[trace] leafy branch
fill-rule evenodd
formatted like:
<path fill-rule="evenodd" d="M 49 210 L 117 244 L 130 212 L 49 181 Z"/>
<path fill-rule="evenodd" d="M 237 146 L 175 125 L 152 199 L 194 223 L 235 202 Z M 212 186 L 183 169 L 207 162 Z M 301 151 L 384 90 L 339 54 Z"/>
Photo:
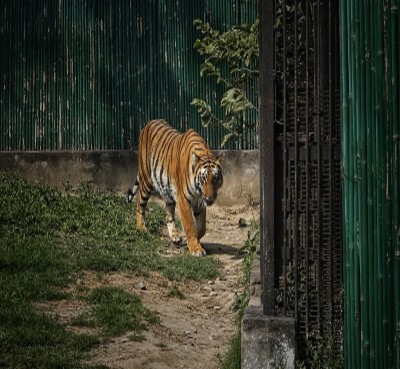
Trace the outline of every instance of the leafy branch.
<path fill-rule="evenodd" d="M 202 35 L 201 39 L 196 40 L 194 47 L 204 58 L 204 62 L 200 68 L 200 76 L 206 76 L 215 77 L 217 84 L 223 84 L 225 91 L 221 99 L 220 104 L 224 111 L 224 117 L 220 118 L 214 113 L 210 104 L 205 100 L 198 98 L 192 100 L 192 104 L 199 113 L 203 126 L 207 127 L 211 124 L 222 126 L 227 132 L 222 141 L 221 146 L 231 139 L 240 139 L 245 129 L 255 126 L 248 119 L 247 111 L 252 110 L 258 111 L 257 101 L 251 101 L 249 97 L 250 85 L 258 80 L 258 59 L 259 55 L 258 38 L 259 23 L 257 19 L 253 25 L 244 24 L 232 27 L 222 33 L 212 28 L 209 23 L 204 23 L 200 20 L 195 20 L 193 24 Z"/>

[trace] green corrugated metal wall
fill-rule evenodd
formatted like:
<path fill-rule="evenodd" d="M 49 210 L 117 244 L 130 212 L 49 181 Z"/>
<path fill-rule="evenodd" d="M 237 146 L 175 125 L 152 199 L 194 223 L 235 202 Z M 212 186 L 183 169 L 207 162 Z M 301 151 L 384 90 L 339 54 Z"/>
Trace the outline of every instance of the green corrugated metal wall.
<path fill-rule="evenodd" d="M 400 65 L 399 43 L 400 37 L 398 1 L 388 0 L 341 0 L 342 117 L 342 154 L 344 238 L 345 322 L 345 356 L 346 368 L 357 369 L 373 368 L 380 369 L 393 368 L 400 369 L 400 197 L 400 176 L 399 69 Z"/>
<path fill-rule="evenodd" d="M 194 41 L 199 35 L 191 23 L 197 18 L 210 22 L 214 28 L 223 29 L 230 25 L 254 21 L 257 13 L 256 0 L 204 0 L 200 1 L 184 0 L 127 0 L 113 1 L 91 0 L 3 0 L 0 5 L 0 81 L 0 150 L 60 150 L 127 149 L 136 146 L 140 128 L 150 119 L 162 117 L 181 130 L 193 127 L 206 137 L 211 147 L 218 148 L 224 132 L 203 129 L 194 107 L 189 104 L 193 98 L 206 98 L 216 102 L 221 93 L 213 79 L 200 78 L 199 70 L 201 58 L 193 48 Z M 254 148 L 257 144 L 257 131 L 249 131 L 242 148 Z M 249 119 L 258 120 L 255 111 Z"/>

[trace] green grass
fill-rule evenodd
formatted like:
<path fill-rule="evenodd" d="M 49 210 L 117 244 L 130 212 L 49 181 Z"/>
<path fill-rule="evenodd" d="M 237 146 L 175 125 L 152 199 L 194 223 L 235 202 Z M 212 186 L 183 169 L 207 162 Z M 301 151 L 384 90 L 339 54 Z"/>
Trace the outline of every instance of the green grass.
<path fill-rule="evenodd" d="M 72 298 L 65 291 L 64 287 L 75 282 L 80 273 L 87 270 L 103 273 L 114 271 L 123 271 L 139 275 L 154 271 L 161 273 L 171 280 L 197 280 L 215 278 L 218 274 L 218 262 L 211 258 L 194 258 L 187 254 L 170 257 L 163 257 L 164 252 L 170 245 L 161 238 L 161 229 L 164 225 L 165 211 L 154 204 L 149 207 L 147 223 L 150 233 L 144 234 L 135 230 L 134 207 L 130 204 L 126 204 L 123 197 L 111 192 L 100 192 L 84 184 L 77 189 L 67 188 L 63 191 L 39 183 L 31 184 L 8 172 L 0 172 L 0 368 L 82 368 L 89 367 L 82 364 L 91 348 L 108 337 L 132 330 L 132 340 L 142 340 L 141 330 L 156 320 L 153 314 L 142 305 L 138 297 L 120 290 L 107 288 L 86 291 L 81 295 L 90 305 L 86 318 L 80 317 L 82 325 L 92 325 L 97 333 L 90 335 L 72 333 L 59 324 L 56 318 L 45 315 L 34 302 Z"/>
<path fill-rule="evenodd" d="M 15 301 L 6 305 L 5 299 L 2 296 L 0 304 L 0 368 L 84 368 L 80 361 L 89 350 L 99 342 L 97 337 L 88 335 L 79 334 L 79 335 L 66 331 L 55 319 L 45 315 L 30 305 L 23 301 Z"/>
<path fill-rule="evenodd" d="M 75 325 L 85 326 L 100 329 L 102 337 L 110 337 L 120 335 L 131 330 L 136 338 L 142 331 L 146 329 L 148 325 L 158 322 L 158 317 L 148 309 L 142 305 L 140 298 L 123 290 L 118 288 L 105 286 L 96 288 L 90 291 L 85 299 L 93 305 L 92 309 L 88 312 L 82 314 L 74 321 Z"/>
<path fill-rule="evenodd" d="M 176 285 L 172 285 L 174 286 L 171 286 L 168 292 L 168 297 L 172 298 L 176 298 L 181 300 L 185 299 L 185 297 L 184 295 Z"/>
<path fill-rule="evenodd" d="M 258 250 L 260 241 L 259 236 L 259 225 L 254 220 L 250 225 L 251 232 L 249 232 L 249 236 L 241 250 L 244 255 L 244 258 L 241 267 L 241 271 L 239 279 L 239 283 L 243 284 L 246 287 L 242 294 L 237 295 L 232 305 L 232 309 L 237 310 L 237 330 L 234 336 L 231 338 L 228 349 L 224 356 L 220 360 L 221 367 L 224 369 L 241 369 L 241 322 L 245 309 L 249 302 L 250 296 L 249 285 L 253 262 L 255 254 Z"/>
<path fill-rule="evenodd" d="M 231 338 L 229 345 L 228 351 L 220 362 L 222 366 L 223 369 L 240 369 L 241 367 L 241 339 L 240 328 L 237 333 Z"/>

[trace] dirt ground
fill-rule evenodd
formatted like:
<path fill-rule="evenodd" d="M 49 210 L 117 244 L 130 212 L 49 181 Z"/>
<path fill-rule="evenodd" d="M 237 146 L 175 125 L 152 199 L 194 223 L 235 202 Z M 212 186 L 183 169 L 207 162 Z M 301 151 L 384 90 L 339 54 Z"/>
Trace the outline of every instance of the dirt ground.
<path fill-rule="evenodd" d="M 140 296 L 145 306 L 158 313 L 160 321 L 143 333 L 146 339 L 138 343 L 129 339 L 130 333 L 113 339 L 108 343 L 97 348 L 93 354 L 92 364 L 103 364 L 113 368 L 139 369 L 192 368 L 205 368 L 216 369 L 220 367 L 220 358 L 224 356 L 230 340 L 236 331 L 236 314 L 231 308 L 235 295 L 241 293 L 243 288 L 238 282 L 242 257 L 237 252 L 244 244 L 251 228 L 239 226 L 243 218 L 247 224 L 260 216 L 257 208 L 247 206 L 226 208 L 215 205 L 207 209 L 207 233 L 201 241 L 208 255 L 221 261 L 221 276 L 215 279 L 201 282 L 170 282 L 161 275 L 152 273 L 146 279 L 120 273 L 105 274 L 101 280 L 95 274 L 87 273 L 77 283 L 87 287 L 99 285 L 108 285 L 120 287 Z M 58 318 L 68 320 L 73 315 L 78 315 L 80 310 L 85 308 L 65 300 L 66 306 L 57 307 Z M 185 295 L 183 299 L 167 296 L 173 284 Z M 171 253 L 180 252 L 187 252 L 177 248 L 171 244 Z"/>

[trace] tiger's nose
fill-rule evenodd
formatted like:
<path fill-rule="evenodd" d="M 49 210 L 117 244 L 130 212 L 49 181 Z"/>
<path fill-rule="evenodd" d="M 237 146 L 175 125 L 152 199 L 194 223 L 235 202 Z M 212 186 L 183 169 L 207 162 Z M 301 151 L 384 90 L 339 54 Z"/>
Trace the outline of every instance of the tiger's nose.
<path fill-rule="evenodd" d="M 213 203 L 215 199 L 214 197 L 204 197 L 204 200 L 207 206 L 211 206 Z"/>

